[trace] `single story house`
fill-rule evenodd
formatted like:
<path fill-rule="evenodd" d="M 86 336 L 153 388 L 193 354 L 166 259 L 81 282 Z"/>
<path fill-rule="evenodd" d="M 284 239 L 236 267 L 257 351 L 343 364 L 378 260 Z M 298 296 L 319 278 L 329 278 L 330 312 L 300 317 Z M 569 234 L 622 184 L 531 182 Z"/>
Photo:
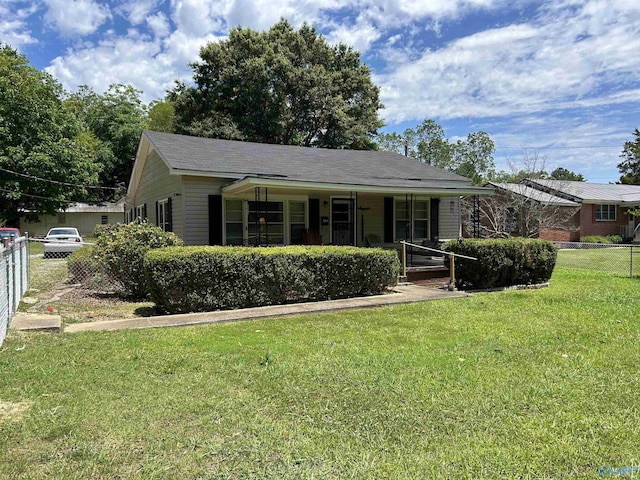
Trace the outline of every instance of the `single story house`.
<path fill-rule="evenodd" d="M 96 226 L 102 224 L 113 224 L 125 221 L 124 210 L 124 198 L 116 202 L 102 202 L 82 203 L 80 202 L 72 203 L 65 209 L 60 211 L 55 215 L 40 215 L 37 221 L 30 221 L 27 216 L 21 216 L 19 228 L 23 232 L 28 232 L 30 236 L 44 236 L 51 228 L 67 226 L 77 228 L 81 236 L 85 237 L 92 236 Z"/>
<path fill-rule="evenodd" d="M 566 199 L 532 187 L 524 183 L 508 183 L 490 182 L 484 185 L 495 189 L 495 196 L 484 198 L 480 205 L 481 230 L 488 236 L 523 236 L 540 238 L 553 241 L 578 241 L 580 233 L 580 204 L 572 200 Z"/>
<path fill-rule="evenodd" d="M 491 189 L 474 186 L 469 179 L 395 153 L 376 151 L 337 150 L 244 142 L 144 131 L 141 137 L 128 189 L 125 208 L 127 221 L 144 219 L 178 235 L 188 245 L 279 245 L 311 243 L 361 246 L 374 244 L 397 247 L 401 239 L 417 242 L 461 236 L 460 196 L 492 193 Z"/>
<path fill-rule="evenodd" d="M 628 213 L 629 211 L 640 207 L 640 185 L 608 184 L 557 180 L 527 179 L 522 182 L 535 189 L 575 202 L 580 205 L 578 224 L 579 230 L 578 238 L 594 235 L 621 235 L 624 239 L 640 241 L 640 228 L 637 228 L 639 219 Z"/>

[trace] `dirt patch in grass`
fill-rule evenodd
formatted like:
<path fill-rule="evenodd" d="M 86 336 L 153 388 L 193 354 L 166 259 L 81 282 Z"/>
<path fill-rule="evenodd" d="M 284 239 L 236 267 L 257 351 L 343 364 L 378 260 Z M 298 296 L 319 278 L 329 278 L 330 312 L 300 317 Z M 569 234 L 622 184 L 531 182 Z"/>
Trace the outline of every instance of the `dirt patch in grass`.
<path fill-rule="evenodd" d="M 73 288 L 63 294 L 53 307 L 63 318 L 66 323 L 90 322 L 152 316 L 157 314 L 153 302 L 127 299 L 116 293 L 110 292 L 102 292 L 80 288 Z"/>
<path fill-rule="evenodd" d="M 7 402 L 0 399 L 0 423 L 11 421 L 20 421 L 22 418 L 25 412 L 29 409 L 30 405 L 28 402 Z"/>

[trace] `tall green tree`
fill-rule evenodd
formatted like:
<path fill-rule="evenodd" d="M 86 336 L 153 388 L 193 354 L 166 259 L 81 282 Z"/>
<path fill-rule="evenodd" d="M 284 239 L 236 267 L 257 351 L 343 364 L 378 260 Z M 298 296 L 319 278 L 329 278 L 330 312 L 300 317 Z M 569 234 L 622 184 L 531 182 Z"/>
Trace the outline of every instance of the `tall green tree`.
<path fill-rule="evenodd" d="M 625 142 L 623 150 L 620 156 L 624 160 L 618 164 L 618 168 L 621 174 L 620 183 L 625 184 L 629 184 L 640 185 L 640 131 L 636 128 L 633 134 L 635 136 L 635 140 Z"/>
<path fill-rule="evenodd" d="M 175 131 L 175 110 L 173 104 L 169 101 L 153 100 L 148 107 L 148 114 L 146 124 L 146 128 L 149 130 L 161 132 L 172 133 Z"/>
<path fill-rule="evenodd" d="M 563 167 L 559 167 L 554 170 L 550 174 L 549 178 L 554 180 L 575 181 L 585 182 L 586 180 L 582 174 L 571 171 Z"/>
<path fill-rule="evenodd" d="M 380 149 L 405 154 L 422 162 L 449 170 L 472 179 L 475 184 L 480 184 L 485 182 L 495 169 L 493 155 L 495 148 L 493 141 L 486 132 L 479 132 L 469 133 L 466 139 L 451 143 L 445 137 L 444 129 L 433 120 L 427 119 L 415 128 L 407 128 L 402 134 L 392 133 L 382 133 L 377 136 L 378 145 Z"/>
<path fill-rule="evenodd" d="M 129 180 L 133 166 L 141 133 L 147 122 L 147 108 L 140 98 L 142 92 L 129 85 L 114 84 L 104 93 L 100 95 L 87 86 L 81 86 L 78 91 L 68 96 L 66 102 L 69 109 L 73 110 L 85 129 L 93 135 L 100 142 L 97 154 L 98 160 L 102 167 L 100 174 L 100 186 L 111 188 L 100 191 L 101 199 L 108 199 L 114 196 L 112 188 L 126 185 Z"/>
<path fill-rule="evenodd" d="M 200 52 L 201 61 L 192 64 L 195 87 L 179 83 L 168 96 L 175 108 L 177 131 L 194 135 L 270 143 L 336 148 L 371 149 L 376 147 L 371 138 L 382 124 L 377 111 L 383 107 L 379 99 L 379 88 L 372 83 L 370 69 L 361 63 L 360 54 L 344 44 L 331 46 L 310 26 L 305 24 L 296 31 L 284 18 L 263 33 L 246 28 L 232 29 L 227 40 L 207 44 Z"/>
<path fill-rule="evenodd" d="M 99 167 L 95 163 L 96 144 L 93 138 L 84 131 L 72 111 L 68 109 L 62 99 L 64 92 L 59 83 L 51 76 L 29 65 L 28 59 L 9 46 L 0 44 L 0 219 L 15 223 L 20 213 L 25 211 L 34 216 L 45 213 L 51 214 L 66 206 L 69 201 L 85 199 L 89 193 L 85 186 L 97 185 Z"/>

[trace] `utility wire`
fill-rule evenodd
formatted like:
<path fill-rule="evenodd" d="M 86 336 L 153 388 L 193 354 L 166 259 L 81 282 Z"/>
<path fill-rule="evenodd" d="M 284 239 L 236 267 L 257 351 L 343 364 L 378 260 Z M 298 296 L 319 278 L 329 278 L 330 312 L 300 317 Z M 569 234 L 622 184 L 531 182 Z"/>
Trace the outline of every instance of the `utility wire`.
<path fill-rule="evenodd" d="M 17 172 L 0 167 L 0 170 L 22 177 L 56 184 L 60 185 L 77 187 L 91 189 L 112 190 L 116 191 L 121 189 L 117 187 L 89 186 L 83 185 L 57 181 L 34 176 Z"/>
<path fill-rule="evenodd" d="M 14 194 L 16 193 L 22 197 L 28 197 L 42 199 L 46 200 L 63 201 L 61 200 L 55 199 L 51 197 L 47 197 L 30 194 L 23 193 L 5 189 L 0 187 L 0 191 L 8 193 L 12 193 Z"/>

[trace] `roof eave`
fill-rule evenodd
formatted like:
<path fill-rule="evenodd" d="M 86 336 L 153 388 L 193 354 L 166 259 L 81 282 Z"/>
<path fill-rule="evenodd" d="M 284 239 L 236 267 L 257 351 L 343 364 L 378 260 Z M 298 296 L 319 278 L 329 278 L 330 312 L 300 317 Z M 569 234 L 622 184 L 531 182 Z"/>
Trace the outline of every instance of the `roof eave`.
<path fill-rule="evenodd" d="M 328 183 L 294 180 L 274 179 L 251 177 L 246 177 L 222 188 L 222 192 L 226 194 L 240 194 L 257 187 L 271 187 L 314 190 L 319 191 L 346 191 L 364 193 L 403 194 L 455 195 L 489 195 L 494 193 L 493 189 L 468 185 L 459 186 L 455 185 L 443 185 L 437 188 L 421 186 L 411 187 L 401 187 L 355 184 Z"/>

